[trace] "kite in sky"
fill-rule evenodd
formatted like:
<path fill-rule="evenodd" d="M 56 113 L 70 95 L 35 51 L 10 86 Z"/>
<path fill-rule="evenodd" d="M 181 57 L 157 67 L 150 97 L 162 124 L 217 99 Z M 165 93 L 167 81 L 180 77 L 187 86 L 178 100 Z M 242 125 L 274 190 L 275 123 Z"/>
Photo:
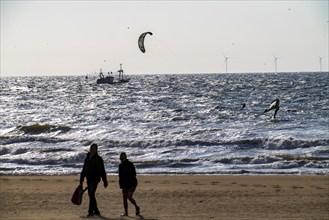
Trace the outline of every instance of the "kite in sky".
<path fill-rule="evenodd" d="M 145 49 L 144 42 L 145 37 L 147 34 L 154 35 L 150 32 L 146 32 L 142 33 L 139 37 L 138 42 L 139 49 L 144 53 L 145 53 Z"/>

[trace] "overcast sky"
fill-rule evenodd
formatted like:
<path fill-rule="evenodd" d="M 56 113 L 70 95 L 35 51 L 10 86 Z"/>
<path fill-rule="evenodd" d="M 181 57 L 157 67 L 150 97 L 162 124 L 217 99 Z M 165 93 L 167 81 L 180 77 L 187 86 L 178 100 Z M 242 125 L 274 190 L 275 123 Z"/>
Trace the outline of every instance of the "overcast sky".
<path fill-rule="evenodd" d="M 329 1 L 209 1 L 27 1 L 1 1 L 1 76 L 64 75 L 83 75 L 98 72 L 101 67 L 105 71 L 117 71 L 121 62 L 126 74 L 197 73 L 222 73 L 226 72 L 224 56 L 228 57 L 228 72 L 274 72 L 274 56 L 278 57 L 277 66 L 279 72 L 320 71 L 319 55 L 322 58 L 322 71 L 328 71 L 328 59 Z M 137 41 L 140 34 L 149 30 L 154 34 L 145 38 L 146 53 L 142 53 L 138 47 Z"/>

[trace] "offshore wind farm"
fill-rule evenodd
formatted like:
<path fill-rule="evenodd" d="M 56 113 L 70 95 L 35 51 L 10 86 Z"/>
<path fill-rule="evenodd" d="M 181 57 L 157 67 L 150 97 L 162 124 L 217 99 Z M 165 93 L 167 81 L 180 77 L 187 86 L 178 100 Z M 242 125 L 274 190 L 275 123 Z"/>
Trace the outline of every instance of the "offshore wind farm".
<path fill-rule="evenodd" d="M 133 74 L 236 73 L 311 72 L 328 72 L 328 1 L 290 1 L 286 2 L 268 1 L 238 1 L 234 2 L 222 1 L 163 2 L 163 1 L 138 2 L 87 1 L 83 2 L 75 1 L 68 2 L 62 1 L 14 1 L 1 1 L 1 77 L 11 76 L 54 75 L 84 75 L 93 73 L 101 68 L 107 72 L 115 71 L 120 63 L 124 64 L 126 73 Z M 141 52 L 137 44 L 138 37 L 145 32 L 152 32 L 153 36 L 147 36 L 145 53 Z M 167 16 L 163 11 L 170 11 L 171 17 Z M 273 64 L 273 55 L 279 57 Z"/>

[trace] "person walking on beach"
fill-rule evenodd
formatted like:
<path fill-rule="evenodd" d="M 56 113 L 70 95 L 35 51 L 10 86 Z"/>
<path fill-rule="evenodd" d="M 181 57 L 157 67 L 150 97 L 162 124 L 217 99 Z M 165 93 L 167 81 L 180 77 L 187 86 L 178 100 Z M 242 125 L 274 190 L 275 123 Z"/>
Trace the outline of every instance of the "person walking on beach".
<path fill-rule="evenodd" d="M 120 154 L 120 160 L 121 162 L 119 166 L 119 184 L 122 191 L 123 198 L 124 212 L 121 216 L 128 216 L 128 199 L 135 207 L 136 211 L 136 215 L 140 215 L 140 209 L 133 197 L 133 195 L 138 184 L 138 182 L 136 176 L 136 172 L 135 167 L 133 163 L 127 159 L 127 155 L 124 152 Z"/>
<path fill-rule="evenodd" d="M 105 189 L 108 185 L 108 183 L 105 170 L 103 159 L 98 154 L 98 148 L 97 144 L 93 144 L 90 146 L 90 150 L 87 155 L 84 161 L 84 163 L 82 171 L 80 175 L 80 184 L 83 185 L 84 178 L 86 177 L 87 181 L 89 200 L 89 204 L 88 217 L 95 215 L 100 215 L 100 213 L 97 206 L 97 203 L 95 195 L 97 188 L 98 184 L 102 178 Z"/>

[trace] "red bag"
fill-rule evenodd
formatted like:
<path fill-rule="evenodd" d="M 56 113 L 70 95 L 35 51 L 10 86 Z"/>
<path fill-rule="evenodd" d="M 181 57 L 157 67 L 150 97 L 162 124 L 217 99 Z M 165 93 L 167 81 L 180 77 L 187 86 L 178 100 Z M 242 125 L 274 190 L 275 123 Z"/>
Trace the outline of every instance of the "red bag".
<path fill-rule="evenodd" d="M 87 190 L 87 186 L 84 190 L 82 187 L 82 185 L 78 185 L 73 194 L 71 200 L 72 203 L 76 205 L 80 205 L 82 203 L 83 193 Z"/>

